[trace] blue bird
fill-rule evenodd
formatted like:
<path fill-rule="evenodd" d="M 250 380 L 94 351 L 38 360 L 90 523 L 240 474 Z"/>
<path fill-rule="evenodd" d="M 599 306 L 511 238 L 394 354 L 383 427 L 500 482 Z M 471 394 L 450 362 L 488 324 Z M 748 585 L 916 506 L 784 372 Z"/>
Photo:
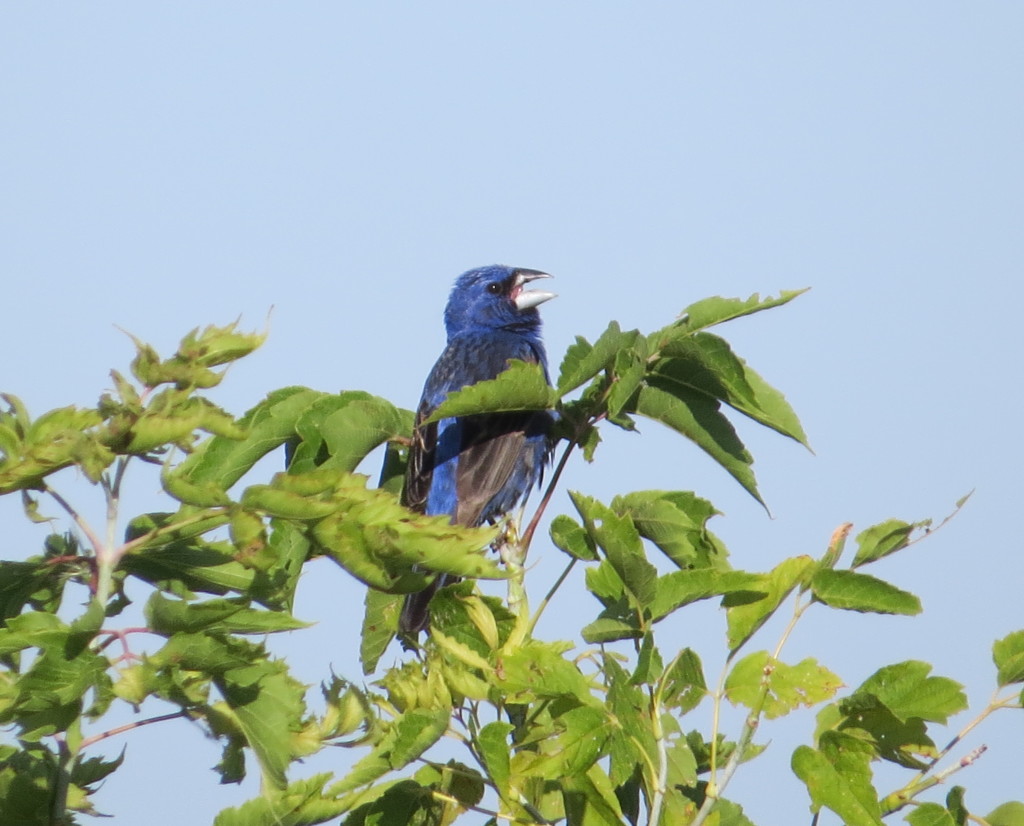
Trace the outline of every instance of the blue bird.
<path fill-rule="evenodd" d="M 445 419 L 429 424 L 422 423 L 445 399 L 449 393 L 496 376 L 507 368 L 510 358 L 541 364 L 547 377 L 546 355 L 541 339 L 541 320 L 536 306 L 556 296 L 551 292 L 524 289 L 531 282 L 552 276 L 536 270 L 494 265 L 471 270 L 456 279 L 444 313 L 448 344 L 428 376 L 418 408 L 405 481 L 403 501 L 407 507 L 429 515 L 448 515 L 454 524 L 472 526 L 495 522 L 522 502 L 539 479 L 549 453 L 549 432 L 553 419 L 548 411 L 484 414 Z M 455 578 L 439 576 L 425 590 L 407 595 L 399 621 L 399 632 L 414 635 L 427 626 L 429 601 L 438 588 Z"/>

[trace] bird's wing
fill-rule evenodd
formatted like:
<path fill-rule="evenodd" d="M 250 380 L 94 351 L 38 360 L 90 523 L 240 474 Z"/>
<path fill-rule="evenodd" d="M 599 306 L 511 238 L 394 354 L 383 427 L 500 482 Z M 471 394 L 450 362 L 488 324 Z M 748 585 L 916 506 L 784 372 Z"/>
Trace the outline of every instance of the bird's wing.
<path fill-rule="evenodd" d="M 432 480 L 437 441 L 438 422 L 425 425 L 420 424 L 429 415 L 433 407 L 425 400 L 420 403 L 417 411 L 408 460 L 405 484 L 403 491 L 403 504 L 413 510 L 425 514 Z"/>
<path fill-rule="evenodd" d="M 538 429 L 533 425 L 534 413 L 507 413 L 473 417 L 465 417 L 461 420 L 462 430 L 462 444 L 456 472 L 457 509 L 454 520 L 459 524 L 476 525 L 500 515 L 515 506 L 527 491 L 536 475 L 526 470 L 533 457 L 528 456 L 527 432 Z M 497 497 L 504 500 L 499 507 L 487 507 Z"/>
<path fill-rule="evenodd" d="M 504 370 L 512 357 L 537 362 L 541 358 L 530 344 L 517 336 L 506 338 L 497 347 L 493 340 L 468 338 L 452 342 L 438 361 L 428 378 L 417 414 L 406 477 L 404 501 L 408 507 L 425 513 L 438 468 L 451 461 L 455 465 L 454 481 L 449 478 L 450 466 L 444 471 L 447 484 L 455 483 L 449 499 L 450 515 L 456 524 L 476 525 L 500 515 L 515 506 L 537 476 L 545 452 L 535 448 L 542 440 L 550 421 L 549 414 L 541 412 L 508 413 L 461 417 L 439 423 L 421 424 L 452 391 L 494 377 Z M 457 435 L 456 441 L 439 450 L 439 427 L 446 427 L 446 439 Z"/>

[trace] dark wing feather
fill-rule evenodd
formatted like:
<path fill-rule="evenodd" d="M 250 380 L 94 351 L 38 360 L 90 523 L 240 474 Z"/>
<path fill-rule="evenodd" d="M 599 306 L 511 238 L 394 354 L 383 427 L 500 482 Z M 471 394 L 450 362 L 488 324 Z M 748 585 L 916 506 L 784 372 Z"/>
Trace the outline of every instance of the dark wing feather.
<path fill-rule="evenodd" d="M 420 423 L 431 414 L 430 406 L 425 401 L 420 404 L 416 417 L 407 465 L 402 501 L 405 506 L 420 513 L 425 513 L 433 474 L 438 426 L 436 422 L 424 426 Z"/>
<path fill-rule="evenodd" d="M 458 505 L 454 522 L 465 525 L 477 525 L 495 515 L 485 512 L 486 506 L 503 490 L 522 460 L 530 416 L 521 414 L 494 414 L 484 417 L 466 417 L 462 420 L 463 434 L 456 479 Z"/>

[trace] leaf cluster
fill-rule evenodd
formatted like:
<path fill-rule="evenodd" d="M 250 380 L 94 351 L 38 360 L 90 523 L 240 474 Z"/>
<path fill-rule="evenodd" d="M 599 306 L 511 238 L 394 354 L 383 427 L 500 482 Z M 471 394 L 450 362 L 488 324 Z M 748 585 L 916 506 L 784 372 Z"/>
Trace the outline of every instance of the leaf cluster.
<path fill-rule="evenodd" d="M 828 808 L 850 824 L 875 824 L 911 805 L 910 823 L 965 824 L 970 817 L 961 786 L 939 804 L 920 797 L 976 757 L 946 763 L 959 739 L 940 748 L 933 732 L 967 707 L 962 687 L 918 660 L 886 665 L 852 691 L 817 657 L 787 662 L 782 650 L 800 620 L 832 610 L 911 616 L 922 610 L 916 595 L 863 570 L 929 535 L 933 524 L 890 519 L 861 532 L 849 564 L 842 558 L 850 525 L 838 530 L 821 554 L 774 560 L 768 571 L 735 570 L 723 543 L 709 528 L 716 507 L 691 491 L 637 490 L 603 502 L 581 491 L 568 492 L 572 511 L 552 517 L 547 536 L 565 558 L 565 571 L 542 600 L 530 605 L 525 556 L 571 454 L 594 462 L 605 425 L 635 432 L 638 417 L 659 422 L 702 449 L 760 503 L 752 459 L 730 418 L 737 414 L 806 446 L 807 438 L 791 406 L 711 328 L 786 303 L 800 293 L 787 291 L 774 298 L 708 299 L 689 306 L 671 325 L 647 334 L 612 324 L 592 343 L 581 337 L 565 353 L 553 388 L 536 365 L 514 362 L 497 378 L 450 394 L 435 417 L 540 409 L 556 411 L 555 464 L 539 506 L 527 523 L 469 529 L 411 512 L 399 503 L 413 414 L 365 391 L 326 393 L 296 386 L 277 390 L 237 419 L 202 395 L 263 339 L 230 326 L 192 331 L 169 359 L 138 339 L 129 377 L 113 372 L 114 390 L 89 409 L 61 408 L 34 419 L 13 394 L 0 412 L 0 494 L 21 496 L 27 518 L 47 523 L 43 510 L 62 510 L 71 529 L 50 534 L 40 554 L 0 565 L 0 719 L 13 740 L 0 746 L 0 823 L 73 823 L 78 813 L 94 813 L 90 797 L 102 780 L 113 784 L 124 756 L 97 756 L 121 730 L 102 725 L 114 704 L 172 711 L 138 719 L 134 726 L 191 721 L 221 743 L 220 780 L 236 783 L 255 765 L 262 779 L 262 795 L 217 817 L 218 826 L 342 823 L 451 824 L 464 816 L 496 822 L 590 826 L 751 823 L 739 805 L 724 796 L 734 772 L 761 755 L 760 725 L 817 706 L 816 729 L 792 757 L 792 771 L 806 787 L 813 812 Z M 360 651 L 366 683 L 326 674 L 315 698 L 266 647 L 266 635 L 305 629 L 295 587 L 307 563 L 335 564 L 367 587 Z M 439 590 L 431 604 L 429 636 L 389 667 L 379 667 L 394 638 L 402 597 L 443 574 L 462 579 Z M 702 631 L 681 647 L 674 632 L 687 606 L 708 599 L 720 605 L 725 666 L 710 680 L 698 649 L 710 636 Z M 536 636 L 537 621 L 575 571 L 594 598 L 593 611 L 557 641 Z M 1024 632 L 1015 632 L 993 646 L 999 696 L 978 717 L 1021 705 L 1018 686 L 1024 681 Z M 125 517 L 120 506 L 129 468 L 157 467 L 167 509 Z M 106 503 L 107 524 L 91 525 L 63 492 L 76 471 Z M 296 777 L 302 759 L 332 745 L 352 750 L 352 762 L 344 772 Z M 879 793 L 873 770 L 885 762 L 911 775 L 902 787 Z M 357 471 L 366 456 L 382 446 L 385 460 L 376 486 Z M 985 817 L 991 824 L 1020 824 L 1022 804 L 1009 803 Z M 774 645 L 759 645 L 769 619 L 782 613 L 790 622 Z M 283 450 L 286 469 L 265 479 L 256 466 L 262 458 Z M 124 625 L 131 594 L 146 593 L 140 626 Z M 506 580 L 508 599 L 481 594 L 478 579 Z M 739 731 L 724 731 L 723 703 L 744 709 Z M 695 712 L 701 705 L 712 712 L 710 729 Z"/>

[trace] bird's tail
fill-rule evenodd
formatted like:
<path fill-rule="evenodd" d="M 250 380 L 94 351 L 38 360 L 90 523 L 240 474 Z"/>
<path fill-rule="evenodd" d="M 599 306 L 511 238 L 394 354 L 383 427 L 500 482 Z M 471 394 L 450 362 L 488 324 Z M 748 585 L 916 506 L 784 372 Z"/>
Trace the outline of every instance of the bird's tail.
<path fill-rule="evenodd" d="M 429 621 L 429 605 L 432 598 L 439 588 L 459 581 L 458 577 L 441 574 L 424 589 L 407 595 L 399 618 L 398 629 L 400 634 L 411 635 L 415 636 L 427 628 Z"/>

